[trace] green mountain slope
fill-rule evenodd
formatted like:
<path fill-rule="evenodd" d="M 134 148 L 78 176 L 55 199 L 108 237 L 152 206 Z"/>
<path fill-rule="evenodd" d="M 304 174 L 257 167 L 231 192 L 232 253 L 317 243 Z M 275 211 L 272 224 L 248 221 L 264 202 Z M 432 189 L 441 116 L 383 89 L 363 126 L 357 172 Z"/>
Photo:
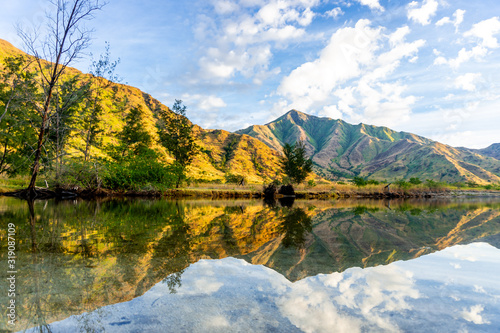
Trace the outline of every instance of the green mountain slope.
<path fill-rule="evenodd" d="M 500 160 L 500 143 L 495 143 L 486 148 L 475 150 L 477 152 L 483 155 L 495 158 L 495 159 Z"/>
<path fill-rule="evenodd" d="M 362 124 L 352 125 L 340 120 L 311 116 L 292 109 L 286 114 L 272 122 L 265 125 L 255 125 L 235 133 L 250 135 L 259 139 L 273 149 L 280 150 L 283 144 L 304 140 L 308 154 L 313 158 L 318 174 L 327 177 L 351 177 L 357 175 L 381 180 L 385 179 L 390 180 L 415 177 L 451 182 L 462 181 L 473 181 L 479 183 L 500 182 L 500 162 L 481 151 L 454 148 L 410 133 L 394 131 L 388 128 Z"/>

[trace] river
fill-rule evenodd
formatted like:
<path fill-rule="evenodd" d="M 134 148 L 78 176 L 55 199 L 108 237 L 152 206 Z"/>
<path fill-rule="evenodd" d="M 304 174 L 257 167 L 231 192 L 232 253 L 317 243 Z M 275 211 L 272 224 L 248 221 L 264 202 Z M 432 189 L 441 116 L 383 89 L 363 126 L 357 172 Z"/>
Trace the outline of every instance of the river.
<path fill-rule="evenodd" d="M 0 323 L 0 331 L 59 332 L 416 332 L 500 331 L 500 199 L 476 198 L 392 201 L 374 200 L 302 200 L 268 203 L 257 200 L 189 200 L 179 201 L 135 199 L 121 199 L 27 202 L 12 198 L 0 197 L 0 275 L 2 316 Z"/>

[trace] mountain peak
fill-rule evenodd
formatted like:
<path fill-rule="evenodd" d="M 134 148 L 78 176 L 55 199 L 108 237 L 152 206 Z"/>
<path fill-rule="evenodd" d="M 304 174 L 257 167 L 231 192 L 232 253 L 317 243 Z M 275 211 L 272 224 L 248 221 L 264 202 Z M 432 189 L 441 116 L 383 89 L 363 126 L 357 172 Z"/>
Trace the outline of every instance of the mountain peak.
<path fill-rule="evenodd" d="M 309 120 L 314 117 L 315 119 L 315 117 L 299 111 L 295 109 L 292 109 L 285 114 L 279 118 L 274 121 L 287 120 L 288 120 L 298 125 Z"/>

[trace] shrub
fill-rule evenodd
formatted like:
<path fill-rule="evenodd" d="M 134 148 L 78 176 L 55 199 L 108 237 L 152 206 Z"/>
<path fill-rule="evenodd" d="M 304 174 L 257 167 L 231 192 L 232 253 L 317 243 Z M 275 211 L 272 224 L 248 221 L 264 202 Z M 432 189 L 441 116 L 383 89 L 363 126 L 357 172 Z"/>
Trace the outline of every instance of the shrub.
<path fill-rule="evenodd" d="M 175 186 L 177 172 L 174 165 L 165 166 L 160 162 L 155 159 L 149 159 L 142 156 L 138 157 L 134 157 L 118 162 L 107 161 L 105 165 L 105 172 L 103 176 L 103 186 L 110 189 L 129 190 L 136 190 L 142 188 L 146 185 L 152 185 L 158 188 L 171 188 Z"/>
<path fill-rule="evenodd" d="M 412 177 L 411 179 L 410 177 L 409 183 L 413 184 L 414 185 L 418 185 L 422 184 L 422 181 L 417 177 Z"/>
<path fill-rule="evenodd" d="M 426 182 L 426 186 L 431 189 L 437 189 L 442 187 L 443 185 L 440 183 L 430 179 L 427 179 Z"/>
<path fill-rule="evenodd" d="M 352 179 L 352 181 L 355 185 L 359 187 L 364 186 L 366 186 L 368 183 L 366 179 L 362 177 L 356 176 Z"/>
<path fill-rule="evenodd" d="M 400 179 L 395 182 L 399 187 L 403 189 L 407 189 L 411 187 L 411 183 L 404 180 L 405 179 Z"/>
<path fill-rule="evenodd" d="M 225 179 L 226 183 L 229 183 L 240 184 L 241 182 L 246 183 L 246 177 L 241 175 L 237 175 L 229 173 L 225 175 Z"/>
<path fill-rule="evenodd" d="M 308 186 L 311 187 L 315 187 L 317 185 L 315 181 L 313 180 L 315 179 L 310 179 L 307 183 Z"/>

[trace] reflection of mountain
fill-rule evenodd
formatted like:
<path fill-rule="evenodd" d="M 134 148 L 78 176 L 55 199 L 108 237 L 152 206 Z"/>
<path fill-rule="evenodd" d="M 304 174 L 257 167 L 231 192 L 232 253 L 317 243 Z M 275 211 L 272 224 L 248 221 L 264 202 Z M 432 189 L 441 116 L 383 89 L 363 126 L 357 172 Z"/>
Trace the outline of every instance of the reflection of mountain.
<path fill-rule="evenodd" d="M 479 238 L 500 234 L 498 204 L 431 205 L 423 203 L 390 203 L 390 210 L 383 201 L 354 202 L 340 201 L 296 202 L 293 207 L 266 207 L 259 201 L 243 201 L 223 202 L 213 201 L 173 202 L 161 200 L 85 201 L 74 203 L 36 202 L 35 207 L 36 228 L 30 228 L 28 210 L 24 202 L 2 197 L 0 201 L 0 220 L 16 223 L 19 248 L 18 260 L 19 270 L 19 314 L 25 328 L 34 318 L 34 314 L 48 322 L 60 319 L 105 305 L 129 300 L 142 294 L 167 276 L 166 285 L 173 292 L 182 284 L 181 274 L 186 267 L 202 258 L 240 257 L 254 264 L 263 264 L 276 270 L 292 281 L 312 275 L 341 271 L 354 266 L 368 267 L 415 257 L 459 243 L 467 243 Z M 0 260 L 5 262 L 5 228 L 0 233 L 1 251 Z M 6 302 L 6 295 L 0 295 L 0 302 Z M 1 272 L 0 277 L 4 283 L 5 272 Z"/>
<path fill-rule="evenodd" d="M 438 252 L 407 261 L 400 261 L 386 265 L 364 269 L 351 268 L 343 272 L 315 276 L 292 282 L 274 270 L 258 265 L 249 265 L 245 261 L 232 258 L 216 260 L 201 260 L 187 268 L 182 277 L 182 284 L 176 295 L 172 295 L 168 286 L 159 282 L 143 295 L 129 302 L 115 304 L 52 324 L 50 328 L 53 333 L 88 331 L 88 322 L 98 324 L 99 331 L 112 332 L 284 332 L 479 332 L 498 332 L 500 325 L 500 313 L 498 309 L 498 296 L 500 289 L 497 280 L 500 269 L 500 250 L 484 243 L 477 243 L 463 246 L 454 246 Z"/>

